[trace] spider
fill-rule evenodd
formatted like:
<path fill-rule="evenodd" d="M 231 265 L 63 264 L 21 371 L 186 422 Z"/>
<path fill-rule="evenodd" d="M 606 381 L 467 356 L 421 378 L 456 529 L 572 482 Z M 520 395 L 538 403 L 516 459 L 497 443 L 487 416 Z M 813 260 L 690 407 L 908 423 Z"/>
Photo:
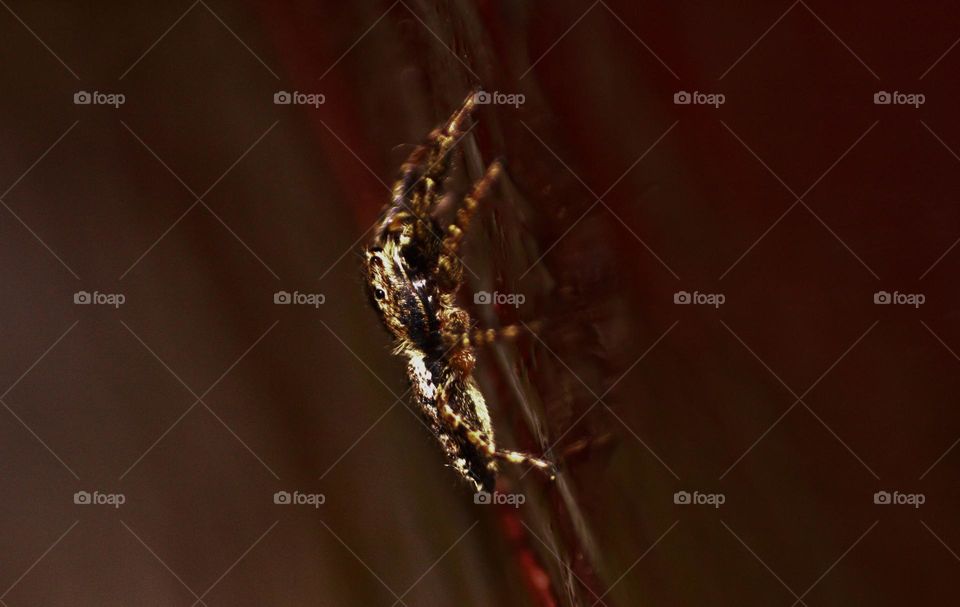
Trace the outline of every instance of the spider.
<path fill-rule="evenodd" d="M 433 130 L 405 161 L 364 258 L 363 273 L 371 303 L 394 340 L 394 353 L 405 358 L 414 403 L 455 471 L 478 491 L 493 491 L 499 461 L 531 465 L 556 478 L 553 463 L 524 453 L 496 448 L 488 407 L 473 375 L 476 362 L 474 348 L 501 339 L 515 339 L 521 332 L 515 324 L 498 329 L 472 330 L 470 314 L 457 303 L 457 292 L 463 283 L 463 265 L 457 255 L 473 215 L 504 168 L 495 160 L 460 202 L 453 222 L 443 231 L 433 214 L 444 192 L 444 182 L 451 168 L 450 154 L 464 135 L 475 103 L 475 92 L 439 127 Z"/>

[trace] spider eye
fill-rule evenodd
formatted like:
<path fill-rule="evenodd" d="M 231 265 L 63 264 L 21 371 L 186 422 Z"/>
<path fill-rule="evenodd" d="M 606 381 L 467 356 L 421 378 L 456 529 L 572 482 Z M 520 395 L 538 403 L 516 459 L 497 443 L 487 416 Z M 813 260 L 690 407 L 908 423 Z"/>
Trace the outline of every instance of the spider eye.
<path fill-rule="evenodd" d="M 378 300 L 382 300 L 385 298 L 386 294 L 382 289 L 378 288 L 374 291 L 375 298 Z"/>

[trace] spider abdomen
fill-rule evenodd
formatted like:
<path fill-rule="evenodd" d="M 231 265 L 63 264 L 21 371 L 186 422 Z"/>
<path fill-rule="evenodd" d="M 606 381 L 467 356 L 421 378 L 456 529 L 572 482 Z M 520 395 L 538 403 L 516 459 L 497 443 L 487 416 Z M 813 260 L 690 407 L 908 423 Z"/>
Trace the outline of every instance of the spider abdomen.
<path fill-rule="evenodd" d="M 496 465 L 491 453 L 495 449 L 491 422 L 483 396 L 472 377 L 463 378 L 439 361 L 428 361 L 421 353 L 409 352 L 407 370 L 411 383 L 412 401 L 429 424 L 431 431 L 437 439 L 452 468 L 463 478 L 474 485 L 477 490 L 491 490 L 495 479 Z M 482 450 L 477 448 L 467 434 L 472 431 L 481 433 L 486 448 Z"/>

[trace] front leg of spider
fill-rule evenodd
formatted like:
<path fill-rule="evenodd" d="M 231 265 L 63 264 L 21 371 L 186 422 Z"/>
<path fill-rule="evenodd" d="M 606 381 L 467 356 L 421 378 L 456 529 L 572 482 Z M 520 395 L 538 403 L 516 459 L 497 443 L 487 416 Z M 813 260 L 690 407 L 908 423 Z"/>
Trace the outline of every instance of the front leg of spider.
<path fill-rule="evenodd" d="M 394 340 L 396 354 L 406 358 L 413 402 L 434 434 L 453 469 L 478 490 L 493 490 L 499 461 L 532 465 L 555 478 L 553 463 L 515 451 L 497 449 L 487 406 L 473 375 L 475 363 L 474 345 L 484 345 L 499 337 L 512 338 L 521 332 L 514 325 L 495 331 L 471 331 L 472 323 L 468 312 L 458 304 L 456 294 L 463 282 L 463 269 L 458 254 L 474 213 L 503 169 L 499 162 L 493 163 L 460 204 L 452 223 L 443 231 L 433 215 L 442 196 L 457 142 L 467 133 L 475 98 L 472 94 L 446 123 L 431 132 L 426 141 L 415 149 L 404 164 L 364 259 L 364 276 L 370 301 Z"/>

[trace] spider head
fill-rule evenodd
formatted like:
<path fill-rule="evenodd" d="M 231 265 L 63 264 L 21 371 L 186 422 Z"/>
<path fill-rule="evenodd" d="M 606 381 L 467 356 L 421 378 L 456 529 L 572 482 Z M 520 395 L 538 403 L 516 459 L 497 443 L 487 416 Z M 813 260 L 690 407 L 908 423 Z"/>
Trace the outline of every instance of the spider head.
<path fill-rule="evenodd" d="M 424 280 L 415 278 L 411 273 L 400 251 L 400 247 L 391 239 L 387 239 L 382 247 L 377 246 L 369 248 L 365 253 L 364 266 L 367 290 L 371 303 L 387 329 L 399 343 L 411 343 L 421 347 L 429 337 L 431 319 L 428 308 L 432 300 Z"/>

